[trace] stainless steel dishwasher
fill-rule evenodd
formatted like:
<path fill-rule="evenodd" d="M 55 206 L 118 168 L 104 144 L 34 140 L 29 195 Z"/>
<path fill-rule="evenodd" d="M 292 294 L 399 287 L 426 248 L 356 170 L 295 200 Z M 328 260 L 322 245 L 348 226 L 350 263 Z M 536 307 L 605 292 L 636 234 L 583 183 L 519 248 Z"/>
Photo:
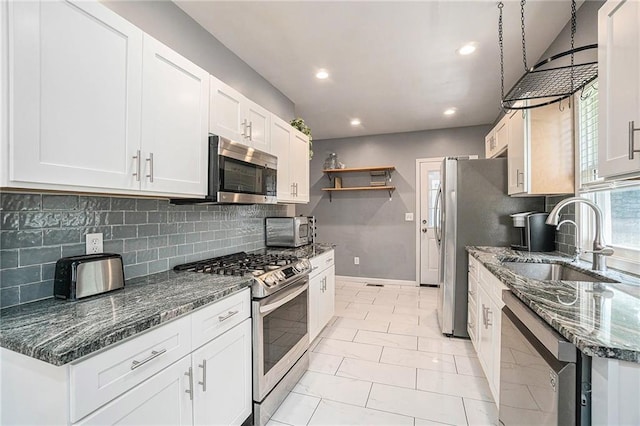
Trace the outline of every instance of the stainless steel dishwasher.
<path fill-rule="evenodd" d="M 580 424 L 580 403 L 577 398 L 580 381 L 578 364 L 577 348 L 554 330 L 512 294 L 503 294 L 504 307 L 502 312 L 500 380 L 499 419 L 501 425 L 509 426 L 520 425 L 573 425 Z"/>

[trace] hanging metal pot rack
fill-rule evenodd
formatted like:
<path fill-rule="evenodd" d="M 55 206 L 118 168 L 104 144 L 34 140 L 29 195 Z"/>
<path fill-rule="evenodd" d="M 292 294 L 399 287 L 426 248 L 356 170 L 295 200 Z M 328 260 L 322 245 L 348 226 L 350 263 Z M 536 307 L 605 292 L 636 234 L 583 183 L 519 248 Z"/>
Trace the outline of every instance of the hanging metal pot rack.
<path fill-rule="evenodd" d="M 571 49 L 567 51 L 554 55 L 538 63 L 531 68 L 527 66 L 526 52 L 524 7 L 527 0 L 520 0 L 521 12 L 522 48 L 523 62 L 525 73 L 505 95 L 504 84 L 504 63 L 502 1 L 498 3 L 499 14 L 498 27 L 500 54 L 501 80 L 501 105 L 504 110 L 525 110 L 549 105 L 571 97 L 576 92 L 582 89 L 597 77 L 597 61 L 575 64 L 575 54 L 589 50 L 597 50 L 597 43 L 575 48 L 574 43 L 576 28 L 576 0 L 571 1 Z M 570 56 L 570 65 L 558 66 L 566 56 Z"/>

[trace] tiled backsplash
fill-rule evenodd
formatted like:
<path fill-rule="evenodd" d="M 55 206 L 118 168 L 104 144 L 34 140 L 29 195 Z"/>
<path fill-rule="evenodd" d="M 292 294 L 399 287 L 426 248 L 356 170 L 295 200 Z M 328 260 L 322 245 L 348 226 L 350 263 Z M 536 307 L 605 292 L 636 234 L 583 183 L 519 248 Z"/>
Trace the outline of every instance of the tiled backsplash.
<path fill-rule="evenodd" d="M 286 216 L 288 207 L 276 205 L 248 205 L 244 206 L 214 205 L 207 206 L 197 205 L 174 206 L 165 199 L 143 199 L 74 195 L 62 195 L 31 193 L 2 193 L 0 204 L 0 308 L 52 297 L 55 262 L 61 257 L 85 254 L 85 234 L 90 233 L 103 233 L 104 251 L 122 254 L 127 279 L 167 270 L 178 264 L 241 251 L 250 251 L 264 247 L 264 218 L 268 216 Z"/>
<path fill-rule="evenodd" d="M 567 223 L 560 226 L 560 229 L 556 231 L 556 249 L 562 253 L 573 256 L 575 251 L 575 238 L 576 228 L 572 225 Z M 561 212 L 560 220 L 571 220 L 575 222 L 576 219 L 575 214 L 575 204 L 570 204 L 564 208 Z M 573 195 L 567 195 L 565 196 L 554 196 L 546 197 L 546 211 L 550 212 L 554 206 L 562 200 Z"/>

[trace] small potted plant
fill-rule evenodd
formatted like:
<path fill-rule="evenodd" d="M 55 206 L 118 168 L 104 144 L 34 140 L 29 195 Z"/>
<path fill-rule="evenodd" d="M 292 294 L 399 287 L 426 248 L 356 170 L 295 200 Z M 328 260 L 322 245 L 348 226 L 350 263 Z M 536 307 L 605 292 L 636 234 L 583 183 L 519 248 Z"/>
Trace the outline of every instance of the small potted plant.
<path fill-rule="evenodd" d="M 307 126 L 302 118 L 296 118 L 290 121 L 290 125 L 303 133 L 308 136 L 309 140 L 309 160 L 311 160 L 313 156 L 312 143 L 311 129 Z"/>

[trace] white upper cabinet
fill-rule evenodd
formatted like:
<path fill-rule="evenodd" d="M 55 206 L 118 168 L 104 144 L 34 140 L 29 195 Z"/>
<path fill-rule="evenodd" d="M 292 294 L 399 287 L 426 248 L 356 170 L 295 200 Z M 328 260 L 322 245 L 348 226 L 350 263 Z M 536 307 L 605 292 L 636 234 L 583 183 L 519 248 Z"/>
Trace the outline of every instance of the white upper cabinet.
<path fill-rule="evenodd" d="M 132 189 L 136 187 L 135 179 L 130 172 L 133 165 L 133 159 L 140 142 L 143 32 L 100 4 L 92 2 L 45 1 L 41 2 L 9 2 L 10 35 L 12 54 L 10 64 L 12 83 L 10 102 L 12 133 L 9 140 L 11 157 L 8 179 L 12 181 L 46 184 L 77 185 L 98 188 Z"/>
<path fill-rule="evenodd" d="M 278 203 L 308 203 L 309 199 L 309 146 L 308 137 L 294 128 L 290 124 L 276 116 L 271 115 L 271 153 L 278 157 L 277 192 Z"/>
<path fill-rule="evenodd" d="M 508 139 L 508 149 L 507 153 L 508 163 L 508 194 L 513 195 L 527 192 L 527 188 L 528 164 L 525 122 L 524 114 L 519 110 L 514 112 L 510 112 L 505 116 L 507 119 L 504 126 L 506 139 Z"/>
<path fill-rule="evenodd" d="M 640 128 L 640 3 L 636 1 L 608 1 L 599 11 L 598 43 L 599 103 L 599 176 L 607 178 L 632 174 L 637 175 L 640 170 L 640 152 L 632 152 L 635 150 L 640 151 L 640 131 L 631 131 L 630 126 Z"/>
<path fill-rule="evenodd" d="M 211 76 L 209 132 L 252 147 L 265 152 L 270 152 L 270 125 L 271 115 L 269 111 L 248 99 L 238 92 L 215 77 Z"/>
<path fill-rule="evenodd" d="M 168 47 L 145 34 L 144 39 L 143 83 L 141 163 L 142 176 L 142 191 L 182 194 L 187 195 L 204 195 L 207 191 L 209 96 L 209 74 Z"/>

